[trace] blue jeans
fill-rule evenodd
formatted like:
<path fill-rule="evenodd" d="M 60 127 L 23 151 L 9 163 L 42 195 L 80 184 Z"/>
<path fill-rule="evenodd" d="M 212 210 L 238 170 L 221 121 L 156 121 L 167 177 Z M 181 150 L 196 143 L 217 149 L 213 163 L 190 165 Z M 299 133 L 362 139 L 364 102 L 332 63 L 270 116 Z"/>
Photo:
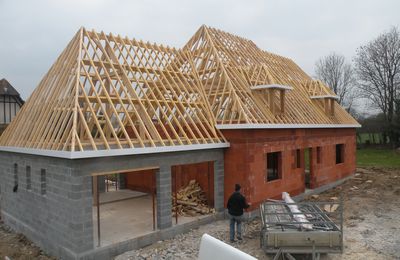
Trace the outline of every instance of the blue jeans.
<path fill-rule="evenodd" d="M 235 234 L 235 222 L 237 225 L 237 238 L 241 238 L 241 231 L 242 215 L 240 216 L 235 216 L 228 214 L 230 219 L 230 240 L 234 240 Z"/>

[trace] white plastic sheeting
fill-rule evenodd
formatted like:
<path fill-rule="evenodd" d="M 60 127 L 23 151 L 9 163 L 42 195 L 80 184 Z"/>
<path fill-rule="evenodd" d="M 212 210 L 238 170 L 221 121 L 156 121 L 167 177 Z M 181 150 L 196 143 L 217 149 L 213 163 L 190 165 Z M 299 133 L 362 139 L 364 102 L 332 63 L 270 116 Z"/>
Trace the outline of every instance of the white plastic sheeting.
<path fill-rule="evenodd" d="M 253 257 L 217 239 L 205 233 L 202 237 L 200 247 L 198 259 L 201 260 L 213 260 L 211 259 L 220 260 L 257 260 Z"/>
<path fill-rule="evenodd" d="M 300 213 L 301 213 L 297 205 L 287 205 L 292 213 L 297 213 L 292 216 L 294 217 L 294 219 L 298 222 L 302 222 L 304 224 L 299 224 L 301 227 L 307 230 L 312 230 L 314 225 L 305 223 L 303 222 L 305 222 L 309 222 L 304 214 L 297 214 Z M 282 192 L 282 199 L 287 203 L 295 203 L 288 193 L 286 192 Z"/>

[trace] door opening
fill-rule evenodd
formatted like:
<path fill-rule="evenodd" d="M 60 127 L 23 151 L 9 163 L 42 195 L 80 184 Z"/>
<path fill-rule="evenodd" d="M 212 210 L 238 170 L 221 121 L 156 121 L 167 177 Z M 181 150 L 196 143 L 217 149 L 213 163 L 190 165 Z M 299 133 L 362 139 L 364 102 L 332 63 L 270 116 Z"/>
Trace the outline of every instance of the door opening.
<path fill-rule="evenodd" d="M 305 182 L 305 186 L 306 190 L 309 189 L 311 189 L 312 175 L 311 164 L 312 166 L 312 149 L 311 147 L 309 148 L 304 149 L 304 160 L 305 160 L 304 165 L 304 169 L 305 179 L 304 177 Z"/>

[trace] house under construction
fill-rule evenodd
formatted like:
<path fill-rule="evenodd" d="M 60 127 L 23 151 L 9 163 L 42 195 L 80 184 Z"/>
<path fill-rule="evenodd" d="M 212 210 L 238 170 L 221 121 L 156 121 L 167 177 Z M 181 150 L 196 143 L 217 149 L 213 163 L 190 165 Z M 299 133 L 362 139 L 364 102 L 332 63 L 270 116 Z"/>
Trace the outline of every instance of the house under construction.
<path fill-rule="evenodd" d="M 360 125 L 336 102 L 337 96 L 321 82 L 312 79 L 291 60 L 259 49 L 252 41 L 203 25 L 182 49 L 178 49 L 144 42 L 117 35 L 80 29 L 44 77 L 16 117 L 0 138 L 1 214 L 7 224 L 26 235 L 49 253 L 67 259 L 106 259 L 119 253 L 163 239 L 223 216 L 225 201 L 239 182 L 254 211 L 263 200 L 280 196 L 283 190 L 295 195 L 342 179 L 355 171 L 356 129 Z M 197 181 L 205 194 L 205 199 L 211 211 L 201 217 L 173 215 L 174 195 L 193 180 Z"/>

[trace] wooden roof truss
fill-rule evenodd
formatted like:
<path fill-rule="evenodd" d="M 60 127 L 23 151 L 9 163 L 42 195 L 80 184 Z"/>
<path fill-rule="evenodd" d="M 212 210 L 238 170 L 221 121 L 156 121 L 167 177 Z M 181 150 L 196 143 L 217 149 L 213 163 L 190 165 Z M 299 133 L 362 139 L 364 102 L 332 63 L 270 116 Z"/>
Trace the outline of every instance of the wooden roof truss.
<path fill-rule="evenodd" d="M 311 94 L 308 83 L 313 80 L 291 60 L 259 49 L 252 41 L 210 27 L 202 26 L 183 48 L 191 53 L 195 66 L 217 124 L 336 124 L 340 123 L 357 124 L 355 120 L 333 100 L 330 105 L 336 108 L 334 114 L 327 115 L 324 108 L 309 98 Z M 270 84 L 284 85 L 292 87 L 294 91 L 286 91 L 272 88 L 261 91 L 255 91 L 250 87 L 260 85 L 267 85 Z M 320 91 L 330 91 L 328 87 L 321 85 Z"/>
<path fill-rule="evenodd" d="M 252 41 L 203 25 L 181 50 L 111 34 L 99 33 L 81 28 L 44 77 L 16 117 L 0 138 L 0 146 L 75 152 L 121 149 L 131 149 L 193 145 L 218 145 L 227 142 L 215 125 L 257 124 L 268 125 L 358 124 L 333 98 L 328 105 L 314 97 L 334 94 L 319 81 L 314 81 L 291 60 L 259 49 Z M 263 85 L 288 87 L 256 88 Z M 331 113 L 326 113 L 329 105 Z"/>
<path fill-rule="evenodd" d="M 196 144 L 208 144 L 224 142 L 224 138 L 214 126 L 211 113 L 197 78 L 192 70 L 187 53 L 176 49 L 124 38 L 114 35 L 88 31 L 82 28 L 73 39 L 41 82 L 24 107 L 17 120 L 26 126 L 17 128 L 17 122 L 6 131 L 1 141 L 3 145 L 52 150 L 78 151 L 151 147 Z"/>

